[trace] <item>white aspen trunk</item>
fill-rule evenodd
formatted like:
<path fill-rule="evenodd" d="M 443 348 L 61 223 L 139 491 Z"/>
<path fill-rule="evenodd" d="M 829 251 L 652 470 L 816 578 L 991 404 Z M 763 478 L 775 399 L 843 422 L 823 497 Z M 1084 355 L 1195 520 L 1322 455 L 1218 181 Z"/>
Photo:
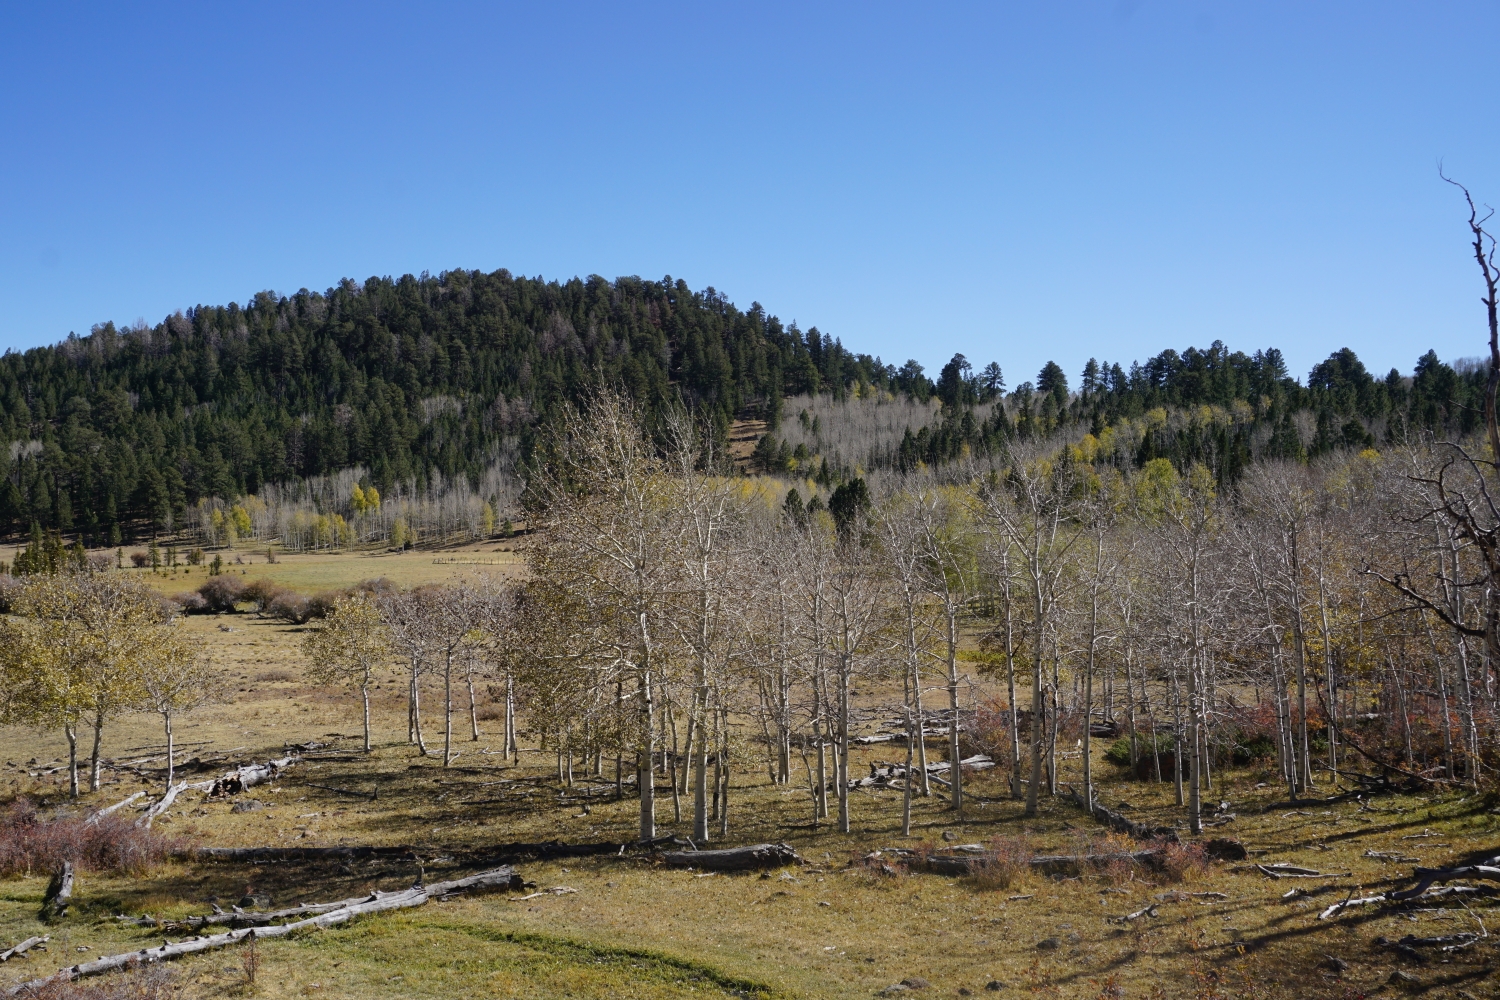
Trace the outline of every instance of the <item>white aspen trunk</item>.
<path fill-rule="evenodd" d="M 101 753 L 102 731 L 104 720 L 104 714 L 101 709 L 96 715 L 93 726 L 94 731 L 90 767 L 90 776 L 89 791 L 94 792 L 100 791 L 101 775 Z"/>
<path fill-rule="evenodd" d="M 945 612 L 949 706 L 952 716 L 949 732 L 951 795 L 950 803 L 953 810 L 961 814 L 963 806 L 961 768 L 959 763 L 962 758 L 959 743 L 959 680 L 957 666 L 958 637 L 957 632 L 957 617 L 958 609 L 949 602 Z"/>
<path fill-rule="evenodd" d="M 469 713 L 471 725 L 471 740 L 475 742 L 479 741 L 481 737 L 477 716 L 477 708 L 473 676 L 472 663 L 466 673 L 466 679 Z"/>
<path fill-rule="evenodd" d="M 363 716 L 363 749 L 367 753 L 372 751 L 370 724 L 370 712 L 369 675 L 367 670 L 361 689 Z"/>
<path fill-rule="evenodd" d="M 451 646 L 445 653 L 444 685 L 445 719 L 444 742 L 444 768 L 451 766 L 452 758 L 451 746 L 452 742 L 452 717 L 453 713 L 451 681 L 452 677 L 452 651 Z"/>
<path fill-rule="evenodd" d="M 648 659 L 642 666 L 639 683 L 639 691 L 641 699 L 641 746 L 637 776 L 640 807 L 639 829 L 640 841 L 646 842 L 656 838 L 655 814 L 655 797 L 654 750 L 655 722 L 651 672 Z M 642 626 L 644 632 L 644 615 Z"/>
<path fill-rule="evenodd" d="M 849 660 L 850 654 L 846 652 L 840 655 L 838 683 L 838 726 L 836 746 L 836 779 L 838 786 L 839 814 L 839 832 L 850 833 L 848 759 L 849 682 L 852 664 Z"/>
<path fill-rule="evenodd" d="M 78 764 L 77 747 L 77 728 L 73 722 L 67 722 L 64 727 L 66 736 L 69 746 L 69 767 L 70 797 L 76 800 L 79 796 Z"/>
<path fill-rule="evenodd" d="M 167 767 L 166 788 L 170 790 L 174 779 L 174 760 L 175 752 L 174 735 L 172 723 L 172 714 L 170 708 L 163 712 L 164 724 L 167 748 Z"/>

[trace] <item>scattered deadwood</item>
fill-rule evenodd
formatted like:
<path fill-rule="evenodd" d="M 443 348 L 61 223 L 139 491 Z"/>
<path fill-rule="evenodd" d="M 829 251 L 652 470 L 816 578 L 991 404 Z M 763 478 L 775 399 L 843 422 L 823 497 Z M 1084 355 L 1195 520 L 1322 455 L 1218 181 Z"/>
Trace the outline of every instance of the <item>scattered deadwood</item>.
<path fill-rule="evenodd" d="M 1074 876 L 1089 871 L 1101 870 L 1121 863 L 1154 868 L 1159 868 L 1163 852 L 1159 849 L 1148 849 L 1140 851 L 1083 855 L 1045 855 L 1032 858 L 1028 864 L 1037 874 Z M 923 858 L 914 851 L 902 849 L 894 849 L 886 852 L 907 861 L 913 869 L 926 871 L 933 874 L 952 876 L 966 876 L 983 867 L 989 857 L 985 854 L 962 856 L 935 854 Z"/>
<path fill-rule="evenodd" d="M 668 852 L 662 855 L 663 862 L 669 866 L 697 868 L 712 871 L 748 871 L 803 864 L 803 860 L 789 845 L 782 844 L 760 844 L 736 848 L 700 851 Z"/>
<path fill-rule="evenodd" d="M 194 937 L 177 943 L 165 942 L 161 946 L 102 958 L 61 969 L 51 977 L 30 981 L 11 988 L 8 994 L 15 995 L 55 982 L 71 981 L 124 968 L 136 963 L 152 963 L 231 945 L 252 937 L 257 940 L 286 936 L 300 931 L 331 926 L 345 922 L 357 916 L 389 910 L 421 906 L 432 899 L 445 897 L 471 890 L 520 888 L 522 880 L 512 867 L 505 866 L 468 877 L 390 893 L 377 892 L 327 905 L 333 907 L 312 917 L 288 923 L 237 929 L 214 935 Z"/>
<path fill-rule="evenodd" d="M 1249 866 L 1269 877 L 1276 878 L 1338 878 L 1351 876 L 1353 872 L 1324 872 L 1283 863 L 1271 864 L 1273 865 L 1257 864 Z"/>
<path fill-rule="evenodd" d="M 159 801 L 153 804 L 137 822 L 137 826 L 148 827 L 171 806 L 182 792 L 190 790 L 204 790 L 211 797 L 232 795 L 276 777 L 287 768 L 298 762 L 299 758 L 293 755 L 259 764 L 244 765 L 215 779 L 196 782 L 184 782 L 171 786 Z M 120 803 L 110 809 L 118 808 L 126 803 Z"/>
<path fill-rule="evenodd" d="M 1393 900 L 1411 899 L 1423 895 L 1432 885 L 1441 885 L 1456 879 L 1473 879 L 1500 882 L 1500 854 L 1483 860 L 1479 863 L 1449 868 L 1415 868 L 1413 874 L 1418 884 L 1408 889 L 1389 892 L 1386 897 Z"/>
<path fill-rule="evenodd" d="M 10 948 L 0 953 L 0 963 L 7 962 L 10 958 L 23 955 L 34 947 L 44 944 L 50 940 L 50 935 L 29 937 Z"/>
<path fill-rule="evenodd" d="M 1124 833 L 1138 840 L 1158 840 L 1175 843 L 1179 839 L 1176 830 L 1167 826 L 1152 826 L 1135 822 L 1122 814 L 1111 810 L 1096 801 L 1092 806 L 1069 784 L 1068 790 L 1075 804 L 1089 812 L 1099 821 L 1114 831 Z"/>
<path fill-rule="evenodd" d="M 45 894 L 41 913 L 44 919 L 58 919 L 65 916 L 73 895 L 75 876 L 73 862 L 64 860 L 61 868 L 53 875 Z"/>
<path fill-rule="evenodd" d="M 411 858 L 415 856 L 413 848 L 406 846 L 345 846 L 341 847 L 264 847 L 242 848 L 207 847 L 191 848 L 181 852 L 180 856 L 206 860 L 246 862 L 266 862 L 300 860 L 345 859 L 377 857 Z"/>
<path fill-rule="evenodd" d="M 1479 887 L 1446 885 L 1451 881 L 1461 879 L 1500 882 L 1500 854 L 1472 864 L 1448 868 L 1415 868 L 1413 874 L 1416 884 L 1406 889 L 1392 890 L 1380 895 L 1346 899 L 1327 908 L 1319 915 L 1319 919 L 1329 919 L 1348 909 L 1359 906 L 1426 901 L 1448 896 L 1471 895 L 1486 891 Z"/>
<path fill-rule="evenodd" d="M 1371 941 L 1374 947 L 1393 951 L 1416 962 L 1424 962 L 1427 958 L 1419 949 L 1435 949 L 1441 953 L 1450 954 L 1467 949 L 1482 940 L 1485 935 L 1471 932 L 1461 932 L 1456 934 L 1430 937 L 1418 937 L 1410 934 L 1394 940 L 1381 936 Z"/>
<path fill-rule="evenodd" d="M 90 825 L 97 825 L 101 819 L 129 806 L 148 794 L 143 790 L 135 793 L 125 799 L 92 813 L 85 822 Z"/>
<path fill-rule="evenodd" d="M 1144 918 L 1155 918 L 1157 915 L 1158 904 L 1152 904 L 1137 911 L 1120 916 L 1110 918 L 1112 922 L 1121 923 L 1129 923 Z"/>

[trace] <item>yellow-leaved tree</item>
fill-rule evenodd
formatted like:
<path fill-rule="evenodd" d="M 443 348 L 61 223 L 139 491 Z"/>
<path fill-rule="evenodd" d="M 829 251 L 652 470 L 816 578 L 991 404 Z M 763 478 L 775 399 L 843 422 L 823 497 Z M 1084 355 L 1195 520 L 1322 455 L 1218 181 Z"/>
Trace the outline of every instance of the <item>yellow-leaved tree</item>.
<path fill-rule="evenodd" d="M 311 663 L 313 678 L 324 683 L 337 683 L 358 688 L 362 698 L 364 747 L 366 752 L 371 751 L 369 690 L 375 671 L 393 655 L 387 633 L 376 603 L 366 594 L 358 593 L 352 596 L 338 599 L 319 629 L 308 634 L 304 640 L 303 651 Z"/>

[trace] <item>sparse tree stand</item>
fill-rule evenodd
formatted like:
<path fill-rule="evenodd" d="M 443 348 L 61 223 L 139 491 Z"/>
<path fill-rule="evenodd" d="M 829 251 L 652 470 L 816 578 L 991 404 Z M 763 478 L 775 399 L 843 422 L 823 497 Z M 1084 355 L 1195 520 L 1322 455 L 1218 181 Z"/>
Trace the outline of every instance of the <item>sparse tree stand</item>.
<path fill-rule="evenodd" d="M 336 683 L 357 687 L 361 695 L 364 751 L 372 751 L 370 720 L 370 688 L 375 670 L 391 656 L 389 637 L 378 607 L 368 595 L 359 593 L 338 600 L 325 618 L 322 627 L 308 634 L 303 643 L 303 650 L 312 665 L 312 677 L 321 683 Z"/>

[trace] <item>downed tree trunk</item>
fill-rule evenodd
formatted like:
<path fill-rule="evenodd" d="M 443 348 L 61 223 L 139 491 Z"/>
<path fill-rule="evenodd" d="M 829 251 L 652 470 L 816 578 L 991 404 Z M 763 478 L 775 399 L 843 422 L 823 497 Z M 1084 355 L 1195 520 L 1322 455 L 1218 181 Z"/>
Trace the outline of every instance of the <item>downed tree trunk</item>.
<path fill-rule="evenodd" d="M 180 852 L 177 856 L 207 860 L 240 861 L 256 862 L 271 861 L 360 858 L 371 857 L 412 857 L 415 851 L 409 846 L 365 846 L 328 847 L 265 847 L 243 848 L 210 847 L 190 848 Z"/>
<path fill-rule="evenodd" d="M 231 945 L 253 936 L 257 940 L 286 936 L 303 930 L 332 926 L 362 915 L 388 910 L 421 906 L 430 900 L 473 889 L 512 889 L 521 887 L 522 880 L 512 867 L 505 866 L 468 877 L 391 893 L 377 892 L 333 905 L 334 909 L 293 923 L 237 929 L 220 934 L 190 939 L 173 944 L 168 942 L 159 947 L 106 957 L 62 969 L 50 977 L 30 981 L 11 988 L 8 993 L 13 996 L 55 982 L 75 980 L 124 968 L 134 963 L 151 963 Z"/>
<path fill-rule="evenodd" d="M 294 754 L 260 764 L 246 765 L 228 773 L 213 781 L 209 792 L 211 796 L 231 795 L 278 777 L 281 772 L 299 761 L 298 755 Z"/>
<path fill-rule="evenodd" d="M 0 953 L 0 963 L 4 963 L 11 958 L 23 955 L 28 951 L 39 945 L 44 944 L 50 940 L 50 935 L 36 936 L 25 939 L 6 951 Z"/>
<path fill-rule="evenodd" d="M 196 859 L 244 862 L 262 862 L 380 857 L 410 858 L 416 855 L 412 846 L 378 846 L 360 845 L 335 847 L 254 847 L 248 848 L 202 847 L 184 850 L 176 856 Z M 648 842 L 604 842 L 569 844 L 557 841 L 501 844 L 467 856 L 476 863 L 500 863 L 522 858 L 582 857 L 605 855 L 617 855 L 636 850 L 654 850 L 668 846 L 692 846 L 690 842 L 674 836 L 664 836 Z"/>
<path fill-rule="evenodd" d="M 1434 884 L 1444 884 L 1452 880 L 1463 878 L 1491 881 L 1500 881 L 1500 854 L 1483 860 L 1479 863 L 1450 868 L 1428 868 L 1418 867 L 1414 869 L 1413 876 L 1418 881 L 1415 886 L 1405 890 L 1386 892 L 1386 898 L 1392 900 L 1404 900 L 1418 897 Z"/>
<path fill-rule="evenodd" d="M 90 815 L 85 822 L 89 825 L 97 825 L 102 818 L 113 814 L 121 809 L 126 807 L 148 794 L 145 790 L 135 793 L 123 800 L 112 805 L 103 808 Z"/>
<path fill-rule="evenodd" d="M 1159 849 L 1091 855 L 1036 856 L 1028 862 L 1033 871 L 1046 875 L 1061 874 L 1071 876 L 1092 869 L 1100 869 L 1122 862 L 1154 868 L 1159 866 L 1163 852 Z M 935 874 L 965 876 L 984 866 L 986 855 L 970 856 L 932 855 L 923 860 L 917 860 L 914 865 Z"/>
<path fill-rule="evenodd" d="M 201 782 L 194 784 L 183 782 L 176 785 L 171 786 L 159 801 L 152 805 L 136 822 L 136 826 L 150 828 L 157 817 L 163 814 L 174 802 L 181 793 L 191 787 L 208 788 L 213 782 Z"/>
<path fill-rule="evenodd" d="M 45 893 L 41 916 L 45 919 L 54 919 L 64 917 L 72 899 L 75 876 L 73 862 L 64 860 L 61 869 L 54 874 Z"/>
<path fill-rule="evenodd" d="M 784 844 L 761 844 L 737 848 L 686 852 L 668 852 L 662 855 L 665 864 L 675 867 L 689 867 L 715 871 L 738 871 L 755 870 L 803 864 L 803 860 L 792 847 Z"/>
<path fill-rule="evenodd" d="M 1091 805 L 1069 784 L 1068 789 L 1074 801 L 1079 807 L 1091 812 L 1097 820 L 1116 832 L 1122 832 L 1138 840 L 1159 840 L 1176 843 L 1179 839 L 1175 828 L 1164 826 L 1152 826 L 1135 822 L 1121 814 L 1111 810 L 1096 802 Z"/>

